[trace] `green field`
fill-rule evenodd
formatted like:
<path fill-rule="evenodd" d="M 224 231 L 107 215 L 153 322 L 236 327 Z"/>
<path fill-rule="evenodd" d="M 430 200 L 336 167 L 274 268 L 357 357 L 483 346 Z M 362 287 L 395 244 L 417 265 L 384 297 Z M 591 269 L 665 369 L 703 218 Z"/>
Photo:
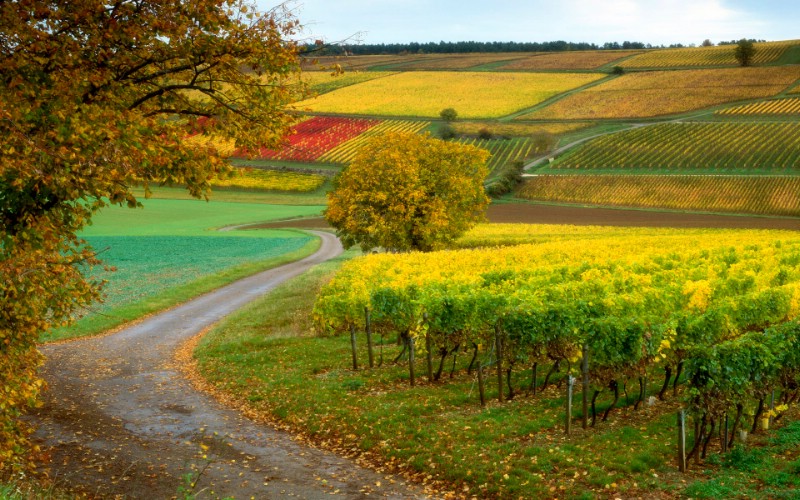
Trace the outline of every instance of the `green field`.
<path fill-rule="evenodd" d="M 260 203 L 206 202 L 196 200 L 146 199 L 142 210 L 114 206 L 105 208 L 82 234 L 107 265 L 117 267 L 114 273 L 95 268 L 91 272 L 94 277 L 107 280 L 105 303 L 90 310 L 73 326 L 49 332 L 42 340 L 52 340 L 94 334 L 184 301 L 190 298 L 263 269 L 307 255 L 316 248 L 317 239 L 301 231 L 283 230 L 218 231 L 226 226 L 317 215 L 321 212 L 322 206 L 285 206 Z"/>

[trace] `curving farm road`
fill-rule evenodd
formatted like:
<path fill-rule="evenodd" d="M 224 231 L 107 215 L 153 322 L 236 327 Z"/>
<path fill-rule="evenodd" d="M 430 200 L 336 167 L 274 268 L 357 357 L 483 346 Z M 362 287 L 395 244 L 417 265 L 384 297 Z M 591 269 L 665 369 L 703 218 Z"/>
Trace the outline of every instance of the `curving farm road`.
<path fill-rule="evenodd" d="M 50 475 L 56 482 L 98 497 L 157 499 L 177 496 L 191 471 L 202 470 L 194 490 L 200 498 L 326 498 L 333 494 L 350 498 L 362 498 L 365 494 L 393 498 L 424 498 L 420 490 L 397 478 L 391 478 L 358 466 L 352 461 L 294 442 L 289 434 L 253 422 L 194 389 L 171 364 L 175 350 L 183 342 L 231 312 L 314 265 L 338 255 L 342 250 L 337 238 L 327 233 L 317 233 L 323 240 L 319 251 L 306 259 L 249 277 L 110 335 L 43 347 L 47 360 L 42 373 L 49 387 L 44 396 L 44 405 L 31 418 L 38 428 L 36 436 L 51 452 Z M 195 471 L 189 482 L 199 476 Z"/>

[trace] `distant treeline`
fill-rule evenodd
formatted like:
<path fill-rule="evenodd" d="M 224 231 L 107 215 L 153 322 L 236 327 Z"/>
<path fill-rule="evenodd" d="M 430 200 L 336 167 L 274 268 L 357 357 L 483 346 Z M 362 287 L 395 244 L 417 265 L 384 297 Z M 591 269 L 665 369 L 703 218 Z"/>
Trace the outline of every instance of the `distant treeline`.
<path fill-rule="evenodd" d="M 323 46 L 310 44 L 305 49 L 320 55 L 364 55 L 418 53 L 480 53 L 503 52 L 551 52 L 606 49 L 635 49 L 652 48 L 640 42 L 607 43 L 601 46 L 593 43 L 557 41 L 545 42 L 481 42 L 469 41 L 451 42 L 439 41 L 441 42 L 413 43 L 335 45 Z"/>
<path fill-rule="evenodd" d="M 305 52 L 312 52 L 316 55 L 363 55 L 427 53 L 431 54 L 513 52 L 556 52 L 586 50 L 620 50 L 662 48 L 676 48 L 691 47 L 695 45 L 672 44 L 668 46 L 647 44 L 633 41 L 615 42 L 607 42 L 601 45 L 593 43 L 560 41 L 540 42 L 481 42 L 471 41 L 449 42 L 441 41 L 424 43 L 360 44 L 346 44 L 326 45 L 320 42 L 316 44 L 308 44 L 305 48 Z M 737 40 L 719 42 L 719 45 L 737 44 Z M 702 45 L 713 45 L 707 39 Z M 750 40 L 757 43 L 765 40 Z"/>
<path fill-rule="evenodd" d="M 481 53 L 504 52 L 554 52 L 588 50 L 620 50 L 660 48 L 677 48 L 688 47 L 682 44 L 674 44 L 667 46 L 646 44 L 642 42 L 628 41 L 620 42 L 607 42 L 601 45 L 593 43 L 560 41 L 538 42 L 481 42 L 471 41 L 449 42 L 442 41 L 423 43 L 361 44 L 347 44 L 325 45 L 320 42 L 316 44 L 308 44 L 305 49 L 318 55 L 364 55 L 422 53 Z"/>

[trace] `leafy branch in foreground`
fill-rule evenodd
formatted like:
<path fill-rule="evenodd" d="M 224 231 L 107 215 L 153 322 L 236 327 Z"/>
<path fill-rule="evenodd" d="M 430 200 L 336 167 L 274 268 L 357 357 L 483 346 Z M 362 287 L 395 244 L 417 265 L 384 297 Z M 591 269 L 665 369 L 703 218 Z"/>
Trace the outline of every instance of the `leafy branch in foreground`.
<path fill-rule="evenodd" d="M 99 298 L 99 283 L 86 278 L 86 269 L 100 263 L 77 234 L 98 210 L 108 204 L 139 205 L 131 187 L 134 181 L 184 183 L 193 196 L 207 195 L 211 180 L 229 170 L 213 147 L 185 141 L 187 128 L 203 128 L 217 136 L 234 140 L 238 148 L 277 147 L 294 118 L 283 108 L 306 93 L 296 77 L 299 67 L 297 45 L 285 39 L 298 29 L 298 23 L 283 6 L 261 14 L 252 3 L 235 0 L 198 0 L 190 2 L 164 2 L 152 0 L 56 0 L 49 2 L 24 1 L 0 3 L 0 186 L 0 380 L 0 470 L 19 466 L 26 444 L 17 416 L 35 403 L 41 384 L 35 373 L 41 359 L 34 346 L 41 332 L 70 321 L 76 311 Z"/>

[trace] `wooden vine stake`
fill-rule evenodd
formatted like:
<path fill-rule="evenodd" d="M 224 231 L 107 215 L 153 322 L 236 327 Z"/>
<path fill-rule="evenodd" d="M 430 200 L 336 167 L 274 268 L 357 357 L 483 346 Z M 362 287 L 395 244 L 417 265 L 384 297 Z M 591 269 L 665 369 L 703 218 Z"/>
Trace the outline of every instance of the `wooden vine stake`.
<path fill-rule="evenodd" d="M 413 336 L 409 336 L 408 342 L 409 344 L 409 364 L 410 384 L 412 387 L 415 386 L 415 371 L 414 367 L 415 357 L 415 344 Z"/>
<path fill-rule="evenodd" d="M 678 437 L 678 467 L 680 472 L 685 472 L 687 467 L 686 458 L 686 442 L 685 419 L 685 410 L 680 410 L 677 415 Z"/>
<path fill-rule="evenodd" d="M 569 435 L 571 430 L 572 412 L 572 403 L 574 386 L 576 379 L 570 373 L 568 376 L 567 391 L 566 406 L 565 429 L 565 434 Z"/>
<path fill-rule="evenodd" d="M 374 369 L 374 364 L 373 343 L 370 320 L 370 313 L 369 308 L 365 307 L 365 327 L 367 339 L 369 367 Z"/>
<path fill-rule="evenodd" d="M 433 374 L 432 351 L 432 341 L 429 329 L 426 329 L 426 339 L 425 337 L 426 345 L 426 360 L 427 374 L 429 382 L 433 382 Z M 424 319 L 427 324 L 427 314 L 424 314 Z"/>
<path fill-rule="evenodd" d="M 478 362 L 478 380 L 479 392 L 481 407 L 485 407 L 486 403 L 485 392 L 483 372 L 483 368 L 482 363 Z"/>
<path fill-rule="evenodd" d="M 589 382 L 588 356 L 589 356 L 588 344 L 584 344 L 582 348 L 582 423 L 582 428 L 587 430 L 588 424 L 588 404 Z"/>
<path fill-rule="evenodd" d="M 497 369 L 498 391 L 498 399 L 501 404 L 504 400 L 503 387 L 502 358 L 503 354 L 502 349 L 503 349 L 501 336 L 500 335 L 500 328 L 496 324 L 495 329 L 495 342 L 497 361 Z"/>
<path fill-rule="evenodd" d="M 356 338 L 355 325 L 351 323 L 350 328 L 350 335 L 352 355 L 352 360 L 353 370 L 356 371 L 358 370 L 357 347 L 356 342 Z"/>

